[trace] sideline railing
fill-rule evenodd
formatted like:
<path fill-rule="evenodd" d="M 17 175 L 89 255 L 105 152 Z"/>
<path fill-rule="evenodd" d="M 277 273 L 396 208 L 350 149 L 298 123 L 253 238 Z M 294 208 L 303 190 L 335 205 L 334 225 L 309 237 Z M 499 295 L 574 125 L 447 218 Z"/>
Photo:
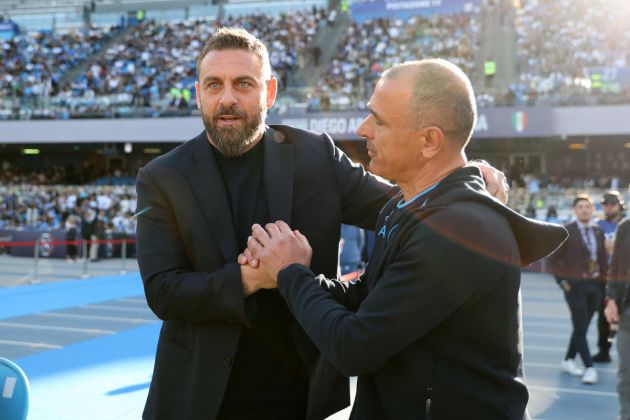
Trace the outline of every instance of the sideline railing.
<path fill-rule="evenodd" d="M 91 261 L 89 253 L 89 247 L 103 245 L 106 247 L 104 260 L 115 260 L 118 253 L 114 246 L 120 245 L 119 257 L 120 259 L 120 265 L 119 274 L 127 274 L 127 262 L 129 251 L 129 246 L 134 245 L 137 240 L 128 238 L 114 239 L 100 239 L 54 240 L 49 233 L 41 233 L 37 239 L 33 241 L 7 241 L 5 237 L 0 237 L 0 254 L 4 253 L 11 254 L 11 250 L 20 247 L 33 247 L 33 271 L 30 283 L 40 283 L 40 261 L 43 257 L 48 260 L 67 260 L 69 256 L 66 248 L 65 257 L 58 252 L 54 252 L 58 255 L 53 256 L 53 250 L 59 246 L 67 246 L 72 245 L 77 246 L 77 251 L 73 260 L 82 262 L 82 272 L 80 277 L 85 279 L 91 277 L 88 273 L 88 266 Z M 101 260 L 97 252 L 96 260 Z M 14 257 L 27 256 L 23 254 Z"/>

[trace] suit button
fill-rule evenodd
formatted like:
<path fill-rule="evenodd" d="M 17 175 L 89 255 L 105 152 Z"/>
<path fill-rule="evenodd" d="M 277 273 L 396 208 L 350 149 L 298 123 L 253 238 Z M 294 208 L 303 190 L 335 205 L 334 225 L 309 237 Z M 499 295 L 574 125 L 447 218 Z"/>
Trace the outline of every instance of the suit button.
<path fill-rule="evenodd" d="M 230 319 L 229 318 L 228 323 L 233 325 L 237 325 L 241 322 L 240 321 L 239 319 Z"/>
<path fill-rule="evenodd" d="M 226 356 L 224 359 L 224 365 L 227 366 L 231 365 L 232 362 L 232 358 L 230 356 Z"/>

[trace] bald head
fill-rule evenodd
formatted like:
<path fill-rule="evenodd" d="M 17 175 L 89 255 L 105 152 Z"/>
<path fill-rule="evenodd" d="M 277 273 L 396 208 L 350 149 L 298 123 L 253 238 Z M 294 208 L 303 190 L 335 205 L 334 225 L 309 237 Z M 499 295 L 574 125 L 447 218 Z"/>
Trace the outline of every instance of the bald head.
<path fill-rule="evenodd" d="M 410 123 L 420 128 L 431 126 L 437 126 L 442 130 L 447 138 L 463 148 L 469 141 L 476 123 L 477 113 L 476 104 L 472 87 L 468 78 L 456 65 L 441 59 L 424 60 L 408 62 L 392 67 L 383 73 L 382 78 L 408 80 L 412 92 L 409 111 Z"/>

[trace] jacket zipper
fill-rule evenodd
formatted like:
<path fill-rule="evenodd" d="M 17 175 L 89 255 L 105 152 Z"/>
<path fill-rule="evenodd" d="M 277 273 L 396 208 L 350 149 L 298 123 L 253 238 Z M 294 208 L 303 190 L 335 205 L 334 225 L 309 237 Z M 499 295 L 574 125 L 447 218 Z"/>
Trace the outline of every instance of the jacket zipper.
<path fill-rule="evenodd" d="M 433 388 L 428 386 L 427 391 L 427 398 L 425 402 L 425 420 L 430 420 L 431 418 L 431 412 L 432 394 Z"/>

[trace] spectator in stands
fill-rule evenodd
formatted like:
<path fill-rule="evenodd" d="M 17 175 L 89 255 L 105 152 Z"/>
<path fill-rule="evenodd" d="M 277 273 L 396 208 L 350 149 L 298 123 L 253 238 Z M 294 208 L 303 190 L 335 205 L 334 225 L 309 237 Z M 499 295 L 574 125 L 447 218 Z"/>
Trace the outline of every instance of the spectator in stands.
<path fill-rule="evenodd" d="M 70 214 L 66 220 L 65 224 L 65 228 L 66 234 L 65 239 L 68 243 L 66 244 L 67 254 L 67 260 L 69 263 L 73 263 L 77 261 L 77 245 L 75 242 L 78 238 L 78 233 L 80 218 L 74 214 Z"/>
<path fill-rule="evenodd" d="M 546 218 L 545 216 L 545 221 L 552 223 L 559 223 L 559 220 L 556 207 L 552 205 L 550 205 L 547 209 Z"/>
<path fill-rule="evenodd" d="M 630 295 L 630 257 L 630 218 L 619 223 L 613 250 L 607 289 L 608 301 L 605 310 L 605 315 L 612 328 L 618 328 L 617 338 L 618 370 L 618 383 L 617 387 L 620 405 L 619 418 L 623 420 L 630 419 Z"/>
<path fill-rule="evenodd" d="M 602 298 L 601 293 L 601 283 L 605 281 L 608 264 L 604 242 L 604 235 L 601 229 L 592 221 L 593 210 L 593 203 L 591 197 L 585 194 L 580 194 L 573 200 L 573 209 L 576 220 L 566 225 L 570 237 L 551 257 L 552 271 L 558 284 L 564 292 L 564 296 L 570 310 L 573 330 L 565 357 L 562 363 L 562 369 L 571 375 L 582 376 L 582 382 L 586 384 L 595 384 L 599 379 L 593 363 L 586 338 L 586 334 L 592 317 L 599 307 Z M 575 358 L 578 353 L 581 357 L 585 370 L 578 367 L 575 362 Z"/>
<path fill-rule="evenodd" d="M 378 237 L 365 278 L 350 284 L 318 277 L 309 269 L 312 252 L 306 236 L 281 221 L 266 226 L 254 225 L 247 252 L 261 261 L 261 266 L 276 283 L 289 308 L 326 359 L 347 375 L 358 375 L 357 393 L 351 417 L 361 419 L 484 419 L 499 418 L 521 420 L 525 417 L 528 393 L 521 376 L 520 321 L 518 300 L 521 264 L 526 265 L 552 251 L 567 235 L 561 226 L 550 227 L 526 219 L 489 198 L 478 171 L 466 166 L 464 149 L 472 133 L 477 114 L 472 88 L 463 71 L 446 61 L 429 60 L 394 66 L 383 74 L 370 101 L 370 114 L 358 128 L 358 133 L 367 139 L 371 168 L 382 177 L 396 181 L 402 191 L 383 208 L 377 227 Z"/>
<path fill-rule="evenodd" d="M 604 212 L 604 219 L 598 220 L 597 223 L 604 233 L 606 254 L 610 263 L 612 254 L 616 230 L 617 226 L 624 216 L 625 202 L 622 195 L 617 191 L 611 190 L 604 194 L 600 202 Z M 609 363 L 611 360 L 609 352 L 611 345 L 609 341 L 610 328 L 604 312 L 605 306 L 605 300 L 604 300 L 606 289 L 605 284 L 601 284 L 601 291 L 602 300 L 598 310 L 598 344 L 599 352 L 592 358 L 594 362 Z"/>
<path fill-rule="evenodd" d="M 88 205 L 83 207 L 81 215 L 81 232 L 82 238 L 87 244 L 87 251 L 83 258 L 92 260 L 95 259 L 94 255 L 98 250 L 98 238 L 96 232 L 96 228 L 98 221 L 95 206 Z"/>

